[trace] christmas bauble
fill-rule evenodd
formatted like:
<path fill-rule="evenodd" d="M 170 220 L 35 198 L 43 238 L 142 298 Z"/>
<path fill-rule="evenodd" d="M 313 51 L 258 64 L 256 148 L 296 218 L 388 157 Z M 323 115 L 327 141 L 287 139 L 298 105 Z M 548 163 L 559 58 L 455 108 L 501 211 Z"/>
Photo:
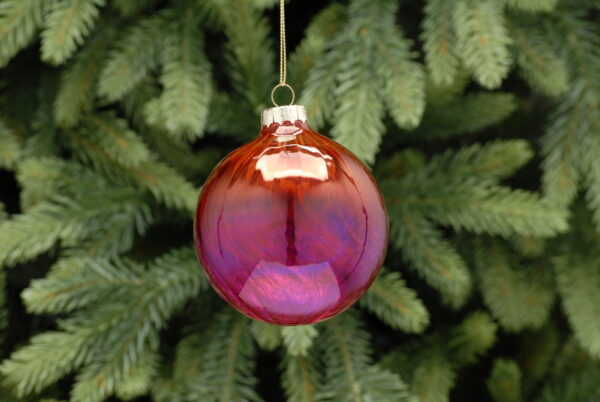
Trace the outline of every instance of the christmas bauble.
<path fill-rule="evenodd" d="M 371 174 L 352 153 L 337 143 L 313 131 L 309 126 L 303 106 L 284 106 L 266 110 L 262 115 L 263 123 L 261 133 L 255 140 L 231 153 L 213 171 L 204 186 L 198 202 L 194 226 L 195 241 L 200 261 L 214 289 L 236 309 L 252 318 L 278 325 L 295 325 L 315 323 L 334 316 L 346 309 L 365 293 L 380 269 L 386 250 L 388 235 L 388 222 L 382 195 Z"/>

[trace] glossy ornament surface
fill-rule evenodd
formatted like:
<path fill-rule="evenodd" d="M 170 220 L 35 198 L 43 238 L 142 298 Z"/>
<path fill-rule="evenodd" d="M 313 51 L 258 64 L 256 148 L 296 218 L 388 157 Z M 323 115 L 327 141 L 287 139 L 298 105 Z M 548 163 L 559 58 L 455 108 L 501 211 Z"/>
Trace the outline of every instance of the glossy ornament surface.
<path fill-rule="evenodd" d="M 255 319 L 278 325 L 296 325 L 313 323 L 335 316 L 347 308 L 363 295 L 376 277 L 385 256 L 388 234 L 387 216 L 382 195 L 371 174 L 354 155 L 337 143 L 311 130 L 302 106 L 283 106 L 263 112 L 263 126 L 260 134 L 255 140 L 231 153 L 217 166 L 208 179 L 199 198 L 194 225 L 195 240 L 199 258 L 213 287 L 228 302 L 239 311 Z"/>

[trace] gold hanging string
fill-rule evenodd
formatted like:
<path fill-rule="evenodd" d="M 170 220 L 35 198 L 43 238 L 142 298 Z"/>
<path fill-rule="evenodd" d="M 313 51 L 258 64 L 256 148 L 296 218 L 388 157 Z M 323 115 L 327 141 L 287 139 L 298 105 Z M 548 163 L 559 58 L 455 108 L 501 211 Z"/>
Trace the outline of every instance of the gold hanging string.
<path fill-rule="evenodd" d="M 289 89 L 292 95 L 292 99 L 289 105 L 293 105 L 295 100 L 295 92 L 291 86 L 286 83 L 287 75 L 287 53 L 286 36 L 285 13 L 285 0 L 280 0 L 280 73 L 279 82 L 273 89 L 271 95 L 271 99 L 275 107 L 281 106 L 275 101 L 275 92 L 280 88 L 285 88 Z"/>

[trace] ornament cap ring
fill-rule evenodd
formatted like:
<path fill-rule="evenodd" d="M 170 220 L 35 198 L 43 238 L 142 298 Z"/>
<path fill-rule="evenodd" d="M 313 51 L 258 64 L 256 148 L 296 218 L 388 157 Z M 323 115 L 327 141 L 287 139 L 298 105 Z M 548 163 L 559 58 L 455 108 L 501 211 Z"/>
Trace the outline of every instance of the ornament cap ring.
<path fill-rule="evenodd" d="M 290 103 L 289 104 L 290 106 L 294 104 L 296 95 L 294 90 L 289 84 L 285 83 L 278 83 L 273 89 L 271 93 L 271 97 L 272 103 L 277 107 L 278 107 L 282 106 L 278 104 L 275 100 L 275 95 L 276 91 L 280 88 L 287 88 L 291 92 L 292 98 Z"/>

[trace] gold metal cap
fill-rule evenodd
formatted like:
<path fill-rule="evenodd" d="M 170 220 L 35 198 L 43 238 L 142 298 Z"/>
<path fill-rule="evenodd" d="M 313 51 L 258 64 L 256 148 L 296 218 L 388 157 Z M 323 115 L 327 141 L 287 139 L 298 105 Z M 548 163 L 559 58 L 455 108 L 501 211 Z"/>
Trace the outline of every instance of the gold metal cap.
<path fill-rule="evenodd" d="M 282 124 L 286 121 L 294 122 L 298 120 L 305 122 L 307 121 L 307 117 L 306 112 L 304 106 L 296 105 L 291 105 L 287 106 L 281 106 L 267 109 L 262 112 L 262 126 L 268 126 L 274 123 Z"/>

